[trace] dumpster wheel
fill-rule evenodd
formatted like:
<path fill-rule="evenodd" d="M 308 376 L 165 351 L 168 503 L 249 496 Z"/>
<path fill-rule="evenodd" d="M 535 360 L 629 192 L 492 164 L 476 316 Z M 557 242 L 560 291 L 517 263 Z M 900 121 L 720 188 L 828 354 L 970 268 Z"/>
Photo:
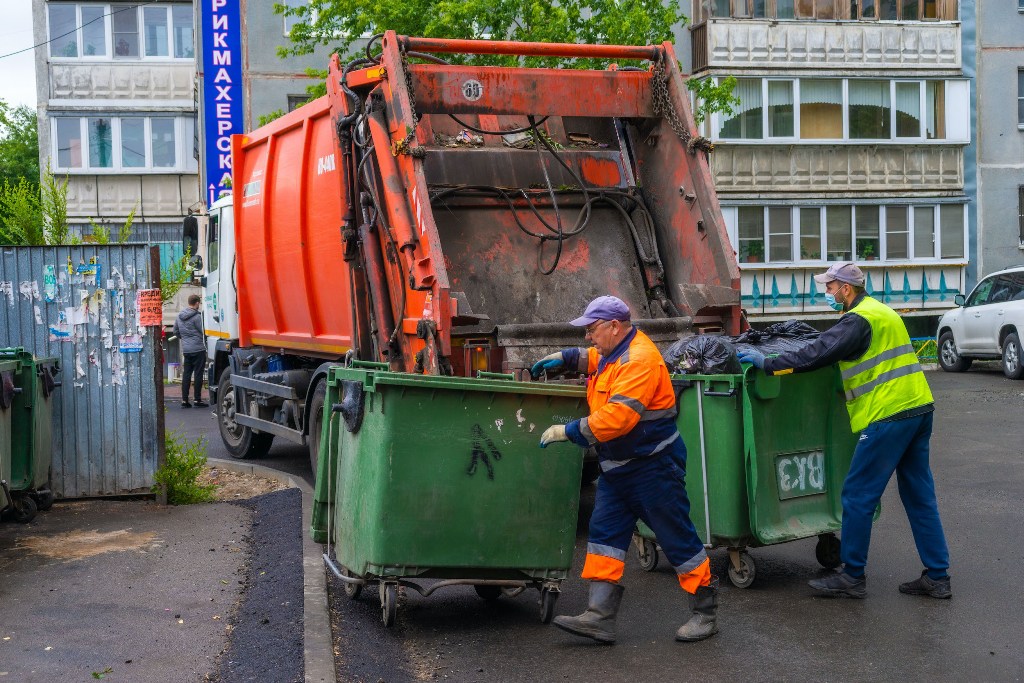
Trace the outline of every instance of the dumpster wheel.
<path fill-rule="evenodd" d="M 836 569 L 841 563 L 841 541 L 833 534 L 822 534 L 818 538 L 815 550 L 815 555 L 817 560 L 821 566 L 827 569 Z"/>
<path fill-rule="evenodd" d="M 385 627 L 390 627 L 394 625 L 397 613 L 398 584 L 393 582 L 381 582 L 380 587 L 380 597 L 382 613 L 382 620 Z"/>
<path fill-rule="evenodd" d="M 540 590 L 540 618 L 542 623 L 548 624 L 553 620 L 555 605 L 560 593 L 559 589 L 546 586 Z"/>
<path fill-rule="evenodd" d="M 345 582 L 343 589 L 346 597 L 352 600 L 358 599 L 362 592 L 364 584 L 358 583 L 353 583 Z M 352 574 L 346 570 L 342 570 L 346 576 L 352 577 Z"/>
<path fill-rule="evenodd" d="M 728 574 L 730 581 L 735 587 L 743 589 L 752 585 L 756 576 L 756 568 L 754 560 L 747 551 L 742 551 L 729 548 L 730 562 L 728 569 Z"/>
<path fill-rule="evenodd" d="M 12 519 L 16 522 L 26 524 L 32 521 L 36 516 L 38 509 L 36 502 L 29 495 L 22 495 L 14 498 L 12 509 Z"/>
<path fill-rule="evenodd" d="M 634 541 L 637 547 L 637 551 L 638 559 L 641 569 L 646 572 L 651 572 L 657 567 L 659 560 L 659 554 L 657 546 L 655 542 L 649 539 L 644 538 L 638 535 L 634 535 Z"/>

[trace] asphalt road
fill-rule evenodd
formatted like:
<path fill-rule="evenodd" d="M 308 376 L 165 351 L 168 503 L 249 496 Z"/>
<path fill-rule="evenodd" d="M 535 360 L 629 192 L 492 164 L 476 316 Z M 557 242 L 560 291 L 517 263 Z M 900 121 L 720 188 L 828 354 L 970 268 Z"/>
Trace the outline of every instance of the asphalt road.
<path fill-rule="evenodd" d="M 674 643 L 674 630 L 686 617 L 685 602 L 671 571 L 664 563 L 652 573 L 643 573 L 631 552 L 624 581 L 627 588 L 619 620 L 619 643 L 600 647 L 539 623 L 535 591 L 488 605 L 469 588 L 450 588 L 425 599 L 411 591 L 402 598 L 395 628 L 381 626 L 376 591 L 368 590 L 356 601 L 347 601 L 338 584 L 332 585 L 332 607 L 340 680 L 363 681 L 439 680 L 462 681 L 619 680 L 713 680 L 928 681 L 951 680 L 1012 681 L 1024 679 L 1022 611 L 1024 500 L 1024 442 L 1019 421 L 1024 402 L 1024 382 L 1006 380 L 994 364 L 982 364 L 965 374 L 928 373 L 937 404 L 932 459 L 942 516 L 952 554 L 953 600 L 943 601 L 900 595 L 897 584 L 916 577 L 921 568 L 893 481 L 883 500 L 883 513 L 875 525 L 868 571 L 868 599 L 836 601 L 813 596 L 805 582 L 824 573 L 815 560 L 813 539 L 752 550 L 759 576 L 752 587 L 741 590 L 722 582 L 719 635 L 699 644 Z M 585 609 L 585 584 L 578 579 L 593 488 L 584 491 L 573 578 L 565 582 L 556 613 L 575 614 Z M 215 422 L 194 409 L 187 414 L 169 402 L 168 425 L 178 424 L 210 433 L 210 455 L 219 455 Z M 304 448 L 276 446 L 262 463 L 309 476 Z M 725 575 L 726 552 L 711 552 L 714 572 Z"/>

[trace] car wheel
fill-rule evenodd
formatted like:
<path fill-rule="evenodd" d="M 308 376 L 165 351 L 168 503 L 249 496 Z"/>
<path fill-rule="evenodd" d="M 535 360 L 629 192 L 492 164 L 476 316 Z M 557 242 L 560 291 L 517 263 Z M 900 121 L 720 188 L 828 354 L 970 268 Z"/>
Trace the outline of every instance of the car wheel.
<path fill-rule="evenodd" d="M 940 336 L 938 343 L 938 361 L 943 370 L 949 372 L 962 372 L 967 370 L 972 364 L 972 359 L 962 357 L 959 353 L 952 333 L 947 331 Z"/>
<path fill-rule="evenodd" d="M 1021 379 L 1024 375 L 1024 354 L 1022 350 L 1020 339 L 1016 333 L 1011 333 L 1004 339 L 1002 354 L 1002 367 L 1005 377 L 1012 379 Z"/>

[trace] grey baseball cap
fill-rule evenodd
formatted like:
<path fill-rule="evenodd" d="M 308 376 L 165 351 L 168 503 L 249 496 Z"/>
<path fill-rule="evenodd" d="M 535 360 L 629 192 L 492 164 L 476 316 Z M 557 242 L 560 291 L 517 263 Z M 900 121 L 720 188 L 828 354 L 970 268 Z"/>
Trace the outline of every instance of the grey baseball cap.
<path fill-rule="evenodd" d="M 865 278 L 864 274 L 858 266 L 850 262 L 832 264 L 825 273 L 813 276 L 815 281 L 822 284 L 826 284 L 831 281 L 838 281 L 860 287 L 863 287 L 865 283 Z"/>
<path fill-rule="evenodd" d="M 629 321 L 631 317 L 629 307 L 620 299 L 614 296 L 606 295 L 597 298 L 590 302 L 582 316 L 571 321 L 570 325 L 583 327 L 598 321 L 616 320 L 621 321 Z"/>

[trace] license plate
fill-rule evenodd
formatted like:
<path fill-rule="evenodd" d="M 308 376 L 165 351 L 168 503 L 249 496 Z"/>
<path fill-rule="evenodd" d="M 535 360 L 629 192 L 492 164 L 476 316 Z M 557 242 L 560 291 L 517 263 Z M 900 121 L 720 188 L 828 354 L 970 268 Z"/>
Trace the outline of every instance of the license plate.
<path fill-rule="evenodd" d="M 775 461 L 779 495 L 780 500 L 824 493 L 826 490 L 824 468 L 824 453 L 819 450 L 810 452 L 794 453 L 777 456 Z"/>

